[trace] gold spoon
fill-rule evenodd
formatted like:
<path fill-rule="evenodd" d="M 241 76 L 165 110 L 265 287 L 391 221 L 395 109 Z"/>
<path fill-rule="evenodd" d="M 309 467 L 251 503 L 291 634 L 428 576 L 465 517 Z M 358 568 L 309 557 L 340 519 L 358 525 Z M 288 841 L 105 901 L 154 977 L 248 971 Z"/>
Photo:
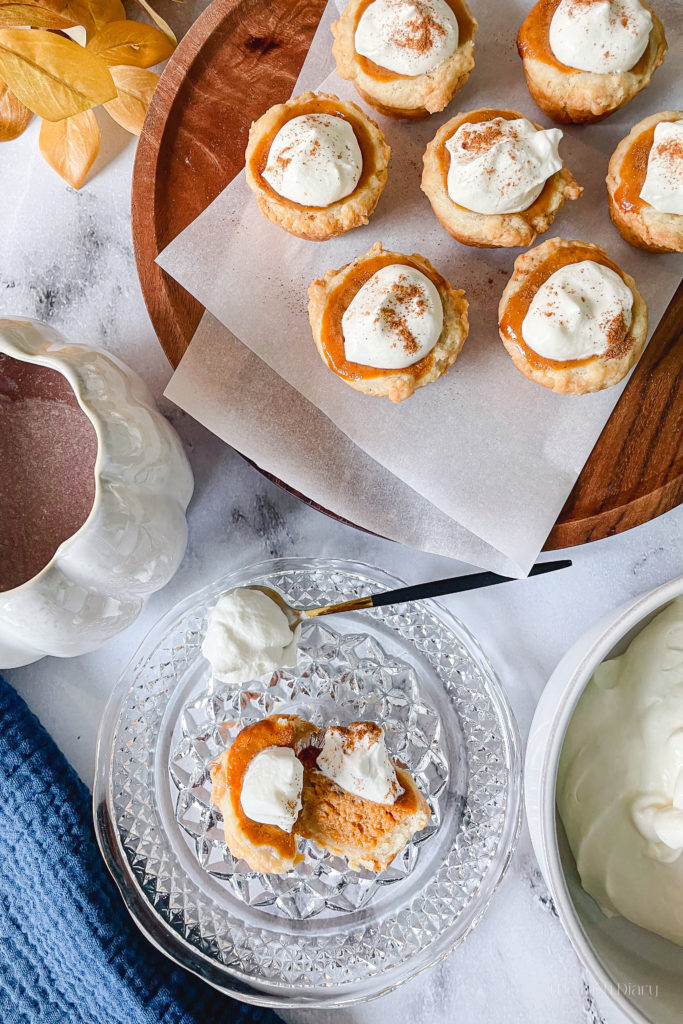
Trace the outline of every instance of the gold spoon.
<path fill-rule="evenodd" d="M 510 581 L 514 579 L 491 572 L 483 572 L 474 574 L 423 583 L 310 609 L 298 609 L 291 607 L 277 591 L 267 586 L 253 585 L 247 588 L 263 592 L 281 608 L 287 617 L 292 632 L 294 632 L 303 619 L 342 612 L 347 612 L 420 600 L 482 588 Z M 544 574 L 572 566 L 571 560 L 556 560 L 534 564 L 529 573 L 529 577 Z"/>

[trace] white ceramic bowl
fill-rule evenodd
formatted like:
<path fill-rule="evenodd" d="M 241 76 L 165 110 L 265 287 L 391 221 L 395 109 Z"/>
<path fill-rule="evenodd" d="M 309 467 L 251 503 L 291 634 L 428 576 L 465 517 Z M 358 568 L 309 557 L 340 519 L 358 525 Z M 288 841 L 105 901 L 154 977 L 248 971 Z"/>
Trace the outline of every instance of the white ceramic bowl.
<path fill-rule="evenodd" d="M 95 495 L 91 512 L 79 530 L 61 544 L 47 565 L 26 583 L 0 593 L 0 669 L 26 665 L 46 655 L 67 657 L 89 652 L 126 627 L 138 616 L 148 595 L 164 586 L 177 569 L 188 541 L 185 511 L 193 490 L 192 473 L 177 434 L 158 411 L 143 381 L 118 359 L 95 347 L 71 344 L 55 330 L 32 319 L 0 319 L 0 352 L 19 360 L 55 369 L 65 376 L 96 432 Z"/>
<path fill-rule="evenodd" d="M 525 799 L 532 844 L 562 923 L 580 959 L 630 1020 L 639 1024 L 679 1024 L 683 1016 L 683 949 L 619 917 L 607 918 L 581 886 L 576 866 L 556 808 L 556 784 L 558 763 L 568 724 L 583 690 L 599 664 L 622 653 L 636 634 L 668 603 L 683 593 L 683 577 L 679 577 L 619 608 L 604 617 L 571 648 L 552 674 L 537 706 L 528 741 L 525 770 Z"/>

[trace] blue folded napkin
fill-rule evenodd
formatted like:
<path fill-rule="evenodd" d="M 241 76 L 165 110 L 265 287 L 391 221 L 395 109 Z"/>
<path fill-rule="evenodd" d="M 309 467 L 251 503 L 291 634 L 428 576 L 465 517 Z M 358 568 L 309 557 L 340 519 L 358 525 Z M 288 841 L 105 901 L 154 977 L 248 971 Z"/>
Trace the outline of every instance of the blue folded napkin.
<path fill-rule="evenodd" d="M 90 795 L 34 715 L 0 676 L 0 1021 L 4 1024 L 214 1024 L 276 1024 L 278 1018 L 270 1011 L 250 1007 L 227 998 L 176 966 L 146 941 L 131 919 L 100 856 L 92 828 Z"/>

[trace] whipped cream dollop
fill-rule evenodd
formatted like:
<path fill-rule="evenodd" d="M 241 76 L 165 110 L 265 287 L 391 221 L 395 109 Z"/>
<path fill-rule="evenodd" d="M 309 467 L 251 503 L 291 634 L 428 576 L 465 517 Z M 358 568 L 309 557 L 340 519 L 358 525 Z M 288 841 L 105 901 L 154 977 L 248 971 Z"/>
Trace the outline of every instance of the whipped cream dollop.
<path fill-rule="evenodd" d="M 240 799 L 242 808 L 246 816 L 253 821 L 276 826 L 286 832 L 291 832 L 302 806 L 301 798 L 304 776 L 303 766 L 290 747 L 271 746 L 258 753 L 249 763 L 244 775 Z"/>
<path fill-rule="evenodd" d="M 566 732 L 556 781 L 558 806 L 584 888 L 608 915 L 620 915 L 683 946 L 683 704 L 683 598 L 678 598 L 641 630 L 621 656 L 600 665 L 582 695 Z"/>
<path fill-rule="evenodd" d="M 263 592 L 247 588 L 237 588 L 222 594 L 209 615 L 207 628 L 202 645 L 202 653 L 211 664 L 214 678 L 224 682 L 237 684 L 254 679 L 283 667 L 296 665 L 296 636 L 292 635 L 286 615 L 280 607 Z"/>
<path fill-rule="evenodd" d="M 653 143 L 648 158 L 646 176 L 639 196 L 656 210 L 664 213 L 683 215 L 683 120 L 669 122 L 660 122 L 655 126 Z"/>
<path fill-rule="evenodd" d="M 317 759 L 317 766 L 324 775 L 349 793 L 380 804 L 392 805 L 403 791 L 386 749 L 383 729 L 374 723 L 366 722 L 356 722 L 346 727 L 332 726 L 325 731 L 323 747 Z"/>
<path fill-rule="evenodd" d="M 458 22 L 452 8 L 443 0 L 374 0 L 363 12 L 356 28 L 354 45 L 357 53 L 368 58 L 381 67 L 400 75 L 415 76 L 432 71 L 456 51 L 459 40 Z"/>
<path fill-rule="evenodd" d="M 392 264 L 377 271 L 358 291 L 342 316 L 342 329 L 346 360 L 377 368 L 398 369 L 413 365 L 429 353 L 437 343 L 443 327 L 443 306 L 436 286 L 425 274 L 413 267 L 400 264 Z"/>
<path fill-rule="evenodd" d="M 563 133 L 558 129 L 538 130 L 525 117 L 512 120 L 496 117 L 488 121 L 462 124 L 445 144 L 450 156 L 447 183 L 448 193 L 453 202 L 471 211 L 482 214 L 498 214 L 519 212 L 528 208 L 540 194 L 548 178 L 563 167 L 557 150 Z"/>
<path fill-rule="evenodd" d="M 632 319 L 633 294 L 620 276 L 610 268 L 589 259 L 562 267 L 553 273 L 536 292 L 522 324 L 522 337 L 527 346 L 543 357 L 557 361 L 572 361 L 602 354 L 618 345 L 628 333 Z"/>
<path fill-rule="evenodd" d="M 342 117 L 321 113 L 310 113 L 297 116 L 287 121 L 277 133 L 271 144 L 263 177 L 279 195 L 298 204 L 317 207 L 325 207 L 344 198 L 353 192 L 360 178 L 362 169 L 362 153 L 352 126 Z"/>
<path fill-rule="evenodd" d="M 637 63 L 647 47 L 652 24 L 651 13 L 637 0 L 561 0 L 552 17 L 549 29 L 549 45 L 554 55 L 561 63 L 578 70 L 602 74 L 628 71 Z"/>

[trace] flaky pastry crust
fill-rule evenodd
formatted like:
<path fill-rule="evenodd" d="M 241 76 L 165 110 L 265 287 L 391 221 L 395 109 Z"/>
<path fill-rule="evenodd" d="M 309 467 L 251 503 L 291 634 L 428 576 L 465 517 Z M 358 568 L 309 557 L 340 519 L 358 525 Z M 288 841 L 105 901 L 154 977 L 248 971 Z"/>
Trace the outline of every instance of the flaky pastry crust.
<path fill-rule="evenodd" d="M 379 126 L 355 104 L 341 99 L 331 94 L 306 92 L 281 104 L 274 105 L 251 125 L 245 157 L 245 174 L 247 183 L 255 195 L 258 207 L 262 215 L 292 235 L 310 240 L 321 241 L 337 236 L 367 223 L 376 206 L 387 179 L 390 149 Z M 315 207 L 298 204 L 279 196 L 253 167 L 254 156 L 261 142 L 288 120 L 299 115 L 303 105 L 317 100 L 330 101 L 341 114 L 350 115 L 363 123 L 371 143 L 372 170 L 368 176 L 363 175 L 355 190 L 348 196 L 326 207 Z"/>
<path fill-rule="evenodd" d="M 500 326 L 508 304 L 524 285 L 529 275 L 539 266 L 550 259 L 557 250 L 577 245 L 594 251 L 597 256 L 606 257 L 605 249 L 591 243 L 570 241 L 560 238 L 552 238 L 517 257 L 514 264 L 514 271 L 504 290 L 499 303 L 499 333 L 504 345 L 517 369 L 529 379 L 558 393 L 579 395 L 601 390 L 620 382 L 642 354 L 647 340 L 648 316 L 647 306 L 631 276 L 620 270 L 620 275 L 633 295 L 632 320 L 626 340 L 613 356 L 609 352 L 572 363 L 555 363 L 551 360 L 542 360 L 543 365 L 534 365 L 520 346 L 505 335 Z"/>
<path fill-rule="evenodd" d="M 610 160 L 606 180 L 610 218 L 624 239 L 634 247 L 654 252 L 683 252 L 683 215 L 661 212 L 644 202 L 640 209 L 624 210 L 615 200 L 615 193 L 622 181 L 622 167 L 624 160 L 632 145 L 642 133 L 664 121 L 683 119 L 683 111 L 668 110 L 651 115 L 635 125 L 627 136 L 618 144 Z"/>
<path fill-rule="evenodd" d="M 417 254 L 412 254 L 411 258 L 418 269 L 432 279 L 439 293 L 443 308 L 443 327 L 436 345 L 432 352 L 433 358 L 425 371 L 415 374 L 410 367 L 372 377 L 373 367 L 364 367 L 368 375 L 358 380 L 339 375 L 342 380 L 351 387 L 371 396 L 388 398 L 395 403 L 405 400 L 417 390 L 442 376 L 456 360 L 469 331 L 468 306 L 464 291 L 454 289 L 435 269 L 427 259 Z M 315 280 L 308 289 L 309 302 L 308 311 L 314 340 L 323 361 L 328 365 L 322 338 L 322 322 L 331 293 L 362 264 L 381 255 L 387 255 L 401 259 L 404 255 L 384 250 L 381 242 L 376 242 L 369 251 L 343 267 L 328 271 L 322 279 Z"/>
<path fill-rule="evenodd" d="M 640 2 L 651 12 L 653 21 L 647 49 L 634 68 L 624 72 L 597 73 L 577 70 L 524 54 L 522 38 L 526 21 L 520 30 L 517 44 L 530 94 L 539 108 L 557 123 L 593 123 L 601 120 L 623 106 L 649 84 L 655 71 L 665 60 L 667 46 L 663 24 L 646 0 Z M 538 7 L 547 7 L 549 1 L 555 8 L 560 0 L 539 0 L 526 19 L 534 18 Z"/>
<path fill-rule="evenodd" d="M 531 245 L 538 234 L 547 231 L 566 199 L 579 199 L 584 188 L 578 184 L 569 170 L 564 166 L 549 178 L 542 193 L 528 209 L 518 213 L 498 214 L 480 214 L 456 204 L 449 196 L 441 161 L 446 142 L 460 126 L 481 111 L 475 111 L 457 115 L 442 126 L 428 145 L 423 158 L 422 190 L 427 196 L 437 219 L 450 235 L 464 244 L 479 247 L 507 247 Z M 519 118 L 525 116 L 515 111 L 491 111 L 493 117 L 506 114 Z M 537 130 L 541 125 L 531 122 Z"/>
<path fill-rule="evenodd" d="M 355 30 L 360 12 L 366 0 L 350 0 L 339 19 L 330 26 L 334 37 L 332 50 L 340 77 L 352 81 L 360 96 L 375 109 L 386 116 L 397 118 L 421 118 L 444 109 L 455 94 L 466 82 L 474 66 L 474 36 L 478 26 L 465 1 L 461 0 L 464 12 L 470 23 L 469 37 L 457 48 L 453 54 L 430 72 L 414 76 L 389 75 L 385 78 L 377 78 L 367 73 L 361 64 L 355 48 Z"/>

